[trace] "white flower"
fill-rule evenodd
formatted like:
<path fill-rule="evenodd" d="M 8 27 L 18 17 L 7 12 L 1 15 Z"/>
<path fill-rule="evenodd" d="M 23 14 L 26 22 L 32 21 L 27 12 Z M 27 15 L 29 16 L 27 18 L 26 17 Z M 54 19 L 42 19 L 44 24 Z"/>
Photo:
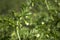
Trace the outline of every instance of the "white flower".
<path fill-rule="evenodd" d="M 37 34 L 36 37 L 40 37 L 40 34 Z"/>
<path fill-rule="evenodd" d="M 24 16 L 27 18 L 28 18 L 28 16 Z"/>
<path fill-rule="evenodd" d="M 42 26 L 44 23 L 45 22 L 42 22 Z"/>
<path fill-rule="evenodd" d="M 25 24 L 28 25 L 29 25 L 29 22 L 25 21 Z"/>
<path fill-rule="evenodd" d="M 26 25 L 29 25 L 29 23 L 26 23 Z"/>

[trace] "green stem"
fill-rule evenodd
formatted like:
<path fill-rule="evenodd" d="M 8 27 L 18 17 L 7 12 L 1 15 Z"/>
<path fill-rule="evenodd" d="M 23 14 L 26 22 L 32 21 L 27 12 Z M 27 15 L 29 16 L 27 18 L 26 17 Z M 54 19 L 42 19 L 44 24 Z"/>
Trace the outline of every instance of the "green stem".
<path fill-rule="evenodd" d="M 17 29 L 16 27 L 17 33 L 17 37 L 18 35 L 19 40 L 21 40 L 19 33 L 18 22 L 17 20 Z"/>
<path fill-rule="evenodd" d="M 49 6 L 47 2 L 47 0 L 45 0 L 45 4 L 46 4 L 48 10 L 49 10 Z"/>

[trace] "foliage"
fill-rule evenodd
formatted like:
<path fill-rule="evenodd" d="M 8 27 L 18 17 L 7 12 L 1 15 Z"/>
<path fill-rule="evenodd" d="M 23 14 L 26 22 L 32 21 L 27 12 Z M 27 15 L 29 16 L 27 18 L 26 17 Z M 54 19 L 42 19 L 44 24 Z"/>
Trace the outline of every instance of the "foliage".
<path fill-rule="evenodd" d="M 0 0 L 0 40 L 60 40 L 60 0 Z"/>

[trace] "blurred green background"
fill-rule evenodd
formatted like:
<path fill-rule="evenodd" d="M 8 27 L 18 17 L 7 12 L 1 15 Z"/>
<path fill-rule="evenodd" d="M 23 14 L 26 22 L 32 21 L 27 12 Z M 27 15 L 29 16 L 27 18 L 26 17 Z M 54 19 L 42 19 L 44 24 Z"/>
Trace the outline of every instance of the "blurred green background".
<path fill-rule="evenodd" d="M 60 0 L 0 0 L 0 40 L 60 40 Z"/>

